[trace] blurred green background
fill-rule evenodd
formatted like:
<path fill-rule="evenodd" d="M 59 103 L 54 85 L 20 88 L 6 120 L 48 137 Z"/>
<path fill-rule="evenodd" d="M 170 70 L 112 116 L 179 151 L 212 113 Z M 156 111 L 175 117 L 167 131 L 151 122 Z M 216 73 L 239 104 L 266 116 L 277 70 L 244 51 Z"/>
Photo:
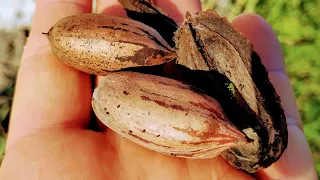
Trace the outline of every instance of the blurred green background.
<path fill-rule="evenodd" d="M 265 18 L 271 25 L 277 34 L 283 49 L 287 71 L 294 89 L 298 107 L 303 121 L 303 126 L 305 134 L 311 147 L 317 171 L 319 177 L 320 171 L 320 95 L 320 62 L 317 57 L 320 57 L 320 33 L 319 29 L 320 21 L 320 0 L 231 0 L 202 0 L 204 9 L 215 9 L 220 15 L 225 16 L 230 20 L 237 15 L 244 12 L 253 12 L 258 14 Z M 11 99 L 13 90 L 13 86 L 7 88 L 0 97 L 0 122 L 6 118 L 8 119 L 8 114 L 11 104 Z M 0 159 L 4 151 L 6 135 L 0 125 Z M 1 103 L 1 101 L 5 101 L 9 103 Z"/>

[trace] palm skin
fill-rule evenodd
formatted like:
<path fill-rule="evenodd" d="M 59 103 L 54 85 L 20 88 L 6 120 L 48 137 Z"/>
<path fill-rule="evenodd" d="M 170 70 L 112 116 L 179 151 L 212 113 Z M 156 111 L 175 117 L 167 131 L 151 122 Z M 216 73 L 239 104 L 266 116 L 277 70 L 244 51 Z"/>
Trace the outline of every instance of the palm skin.
<path fill-rule="evenodd" d="M 75 70 L 61 63 L 52 53 L 47 39 L 40 34 L 46 31 L 58 20 L 68 15 L 91 12 L 91 0 L 46 0 L 38 0 L 37 7 L 30 36 L 24 52 L 18 77 L 10 125 L 6 154 L 0 172 L 0 179 L 44 179 L 48 180 L 65 179 L 98 179 L 123 180 L 148 179 L 196 180 L 219 179 L 255 179 L 243 172 L 235 169 L 220 157 L 206 160 L 191 160 L 173 157 L 154 152 L 139 146 L 119 136 L 109 129 L 102 128 L 101 132 L 95 132 L 88 129 L 91 113 L 91 101 L 92 89 L 89 75 Z M 254 176 L 259 179 L 316 179 L 310 151 L 300 127 L 299 115 L 296 109 L 291 87 L 286 76 L 280 47 L 272 30 L 263 19 L 255 15 L 244 15 L 237 18 L 233 21 L 233 26 L 243 33 L 253 43 L 263 62 L 269 71 L 271 80 L 281 97 L 284 108 L 288 117 L 289 133 L 289 146 L 282 158 L 268 169 L 259 172 Z M 181 21 L 182 14 L 186 11 L 195 12 L 201 10 L 199 1 L 192 1 L 177 0 L 173 1 L 155 1 L 159 6 L 170 14 L 177 22 Z M 110 15 L 120 15 L 124 12 L 119 12 L 114 0 L 99 0 L 97 4 L 97 11 Z M 172 3 L 176 5 L 176 9 L 172 8 Z"/>
<path fill-rule="evenodd" d="M 63 129 L 52 129 L 34 134 L 25 138 L 15 145 L 6 156 L 6 162 L 7 166 L 2 170 L 11 174 L 10 179 L 23 179 L 28 173 L 28 179 L 46 179 L 50 180 L 63 179 L 118 179 L 151 179 L 155 180 L 159 179 L 193 179 L 235 179 L 250 179 L 250 177 L 244 173 L 234 169 L 221 158 L 217 158 L 208 160 L 188 160 L 180 158 L 175 158 L 150 151 L 134 144 L 122 138 L 110 131 L 106 133 L 98 133 L 82 129 L 70 128 Z M 6 169 L 9 165 L 14 166 L 13 172 L 10 173 L 10 169 Z M 20 149 L 24 149 L 23 153 Z"/>

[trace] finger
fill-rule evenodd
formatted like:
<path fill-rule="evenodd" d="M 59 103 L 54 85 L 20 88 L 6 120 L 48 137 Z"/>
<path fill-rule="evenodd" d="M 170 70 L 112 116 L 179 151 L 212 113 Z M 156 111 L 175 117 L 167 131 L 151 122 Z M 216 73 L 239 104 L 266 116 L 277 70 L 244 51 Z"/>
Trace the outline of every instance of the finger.
<path fill-rule="evenodd" d="M 287 117 L 291 117 L 293 121 L 289 120 L 288 123 L 291 124 L 297 124 L 301 129 L 301 122 L 299 113 L 297 108 L 293 91 L 289 80 L 286 74 L 285 66 L 281 48 L 277 37 L 271 27 L 260 17 L 256 15 L 250 14 L 245 15 L 241 15 L 237 17 L 233 20 L 232 25 L 237 29 L 245 36 L 247 37 L 254 46 L 255 51 L 259 54 L 262 62 L 265 66 L 269 73 L 269 77 L 276 90 L 280 97 L 283 108 Z"/>
<path fill-rule="evenodd" d="M 241 180 L 250 180 L 255 179 L 243 171 L 236 169 L 232 166 L 224 159 L 220 156 L 217 157 L 212 159 L 198 160 L 187 160 L 187 163 L 189 170 L 190 179 L 212 179 L 221 180 L 219 179 L 228 180 L 234 180 L 232 179 Z"/>
<path fill-rule="evenodd" d="M 270 26 L 260 17 L 254 14 L 243 14 L 245 15 L 240 15 L 233 20 L 232 24 L 236 29 L 240 30 L 243 35 L 247 37 L 254 46 L 255 49 L 262 59 L 263 63 L 268 70 L 268 71 L 272 71 L 285 72 L 285 66 L 282 51 L 276 35 Z M 252 22 L 248 22 L 249 19 Z"/>
<path fill-rule="evenodd" d="M 174 19 L 176 23 L 180 24 L 184 19 L 184 17 L 187 11 L 191 13 L 195 13 L 201 11 L 201 2 L 197 0 L 193 0 L 189 1 L 188 2 L 187 4 L 185 0 L 174 0 L 176 1 L 168 0 L 156 0 L 155 3 L 155 5 L 164 10 L 169 16 L 170 17 Z"/>
<path fill-rule="evenodd" d="M 292 88 L 289 81 L 288 77 L 286 76 L 285 67 L 280 45 L 274 32 L 268 23 L 260 17 L 252 14 L 241 15 L 232 22 L 233 26 L 241 32 L 253 43 L 255 49 L 260 56 L 262 62 L 266 67 L 269 73 L 269 77 L 281 99 L 281 102 L 287 117 L 289 136 L 288 148 L 285 151 L 280 160 L 268 168 L 258 173 L 257 176 L 262 179 L 286 179 L 294 177 L 298 179 L 310 179 L 315 176 L 313 163 L 309 147 L 301 129 L 301 120 L 296 106 Z"/>
<path fill-rule="evenodd" d="M 317 175 L 315 170 L 311 153 L 308 143 L 301 129 L 294 125 L 290 125 L 292 126 L 288 126 L 288 134 L 289 132 L 288 141 L 288 146 L 281 158 L 278 161 L 268 168 L 262 171 L 260 171 L 256 174 L 258 179 L 265 180 L 270 180 L 268 179 L 277 180 L 287 179 L 294 180 L 306 179 L 311 180 L 318 180 Z"/>
<path fill-rule="evenodd" d="M 120 17 L 126 17 L 126 13 L 122 6 L 119 4 L 117 0 L 97 0 L 97 13 L 108 15 Z"/>
<path fill-rule="evenodd" d="M 38 0 L 36 4 L 36 9 L 33 20 L 30 36 L 24 50 L 18 75 L 15 95 L 10 123 L 10 126 L 7 149 L 19 139 L 38 130 L 56 127 L 83 127 L 88 123 L 91 111 L 90 103 L 91 99 L 91 87 L 89 75 L 80 72 L 68 67 L 62 63 L 53 55 L 47 38 L 40 33 L 46 32 L 60 19 L 67 16 L 91 11 L 91 0 Z"/>
<path fill-rule="evenodd" d="M 201 2 L 197 0 L 192 0 L 187 2 L 183 0 L 174 0 L 176 1 L 170 0 L 155 0 L 155 5 L 160 8 L 179 24 L 184 18 L 185 13 L 188 11 L 192 13 L 197 12 L 201 10 Z M 111 1 L 103 0 L 97 0 L 97 12 L 109 15 L 119 16 L 124 18 L 126 14 L 122 7 L 117 1 L 118 0 L 109 0 Z"/>

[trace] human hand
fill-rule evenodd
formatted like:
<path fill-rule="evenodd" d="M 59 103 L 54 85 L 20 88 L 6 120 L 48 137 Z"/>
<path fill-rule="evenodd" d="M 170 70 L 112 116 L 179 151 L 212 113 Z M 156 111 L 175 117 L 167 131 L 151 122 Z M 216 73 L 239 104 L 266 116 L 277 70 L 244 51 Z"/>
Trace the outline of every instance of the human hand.
<path fill-rule="evenodd" d="M 169 179 L 253 179 L 253 177 L 233 168 L 221 157 L 204 160 L 190 160 L 168 156 L 154 152 L 139 146 L 119 136 L 109 129 L 99 132 L 87 130 L 91 115 L 91 100 L 92 92 L 90 76 L 65 65 L 53 55 L 48 40 L 40 33 L 45 32 L 59 20 L 64 17 L 75 14 L 91 12 L 91 0 L 38 0 L 30 36 L 24 52 L 18 76 L 9 132 L 6 154 L 0 172 L 0 179 L 43 179 L 47 180 L 70 179 Z M 255 174 L 257 179 L 316 179 L 312 158 L 308 145 L 301 129 L 301 122 L 291 87 L 288 78 L 285 73 L 285 67 L 280 46 L 272 29 L 263 19 L 255 15 L 242 15 L 233 20 L 233 26 L 240 31 L 253 43 L 255 48 L 269 72 L 270 77 L 281 98 L 288 122 L 289 138 L 289 145 L 281 159 L 270 167 Z M 181 0 L 163 1 L 155 1 L 178 22 L 182 21 L 185 11 L 196 12 L 201 10 L 200 2 L 196 0 L 185 1 Z M 124 11 L 119 9 L 115 0 L 98 0 L 97 6 L 97 12 L 112 15 L 123 16 Z"/>

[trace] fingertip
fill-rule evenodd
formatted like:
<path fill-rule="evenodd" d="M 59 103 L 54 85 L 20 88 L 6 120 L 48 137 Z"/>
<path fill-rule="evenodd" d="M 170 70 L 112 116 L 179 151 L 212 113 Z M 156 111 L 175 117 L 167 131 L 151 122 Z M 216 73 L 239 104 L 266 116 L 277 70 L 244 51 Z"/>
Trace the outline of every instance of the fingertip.
<path fill-rule="evenodd" d="M 238 16 L 232 21 L 232 25 L 239 31 L 254 45 L 254 49 L 258 54 L 262 62 L 266 68 L 268 72 L 269 78 L 276 90 L 281 99 L 281 103 L 287 117 L 291 117 L 295 120 L 291 122 L 287 120 L 288 124 L 294 124 L 301 127 L 301 122 L 299 113 L 295 102 L 295 98 L 294 93 L 287 75 L 286 74 L 285 65 L 281 47 L 276 35 L 271 26 L 260 16 L 256 14 L 243 14 Z"/>
<path fill-rule="evenodd" d="M 65 17 L 77 14 L 88 13 L 92 11 L 92 1 L 90 0 L 48 0 L 42 1 L 38 0 L 36 4 L 36 8 L 34 13 L 30 35 L 27 42 L 23 56 L 22 63 L 27 55 L 28 56 L 35 54 L 45 54 L 51 51 L 51 49 L 47 47 L 49 42 L 43 32 L 48 32 L 51 27 L 61 19 Z"/>
<path fill-rule="evenodd" d="M 126 11 L 124 9 L 117 0 L 111 0 L 107 1 L 105 0 L 97 0 L 97 13 L 103 14 L 106 15 L 121 17 L 126 17 Z"/>
<path fill-rule="evenodd" d="M 40 33 L 44 32 L 48 30 L 59 20 L 65 17 L 72 15 L 84 13 L 88 13 L 92 11 L 92 1 L 90 0 L 47 0 L 43 1 L 37 1 L 33 20 L 32 29 L 33 32 Z"/>
<path fill-rule="evenodd" d="M 201 1 L 197 0 L 190 0 L 187 2 L 184 0 L 163 0 L 159 0 L 154 4 L 160 8 L 172 18 L 175 22 L 179 24 L 184 21 L 184 19 L 186 12 L 195 13 L 201 11 Z"/>
<path fill-rule="evenodd" d="M 269 78 L 277 92 L 280 96 L 281 104 L 284 110 L 284 112 L 287 118 L 287 124 L 290 125 L 295 125 L 301 129 L 302 129 L 302 123 L 298 109 L 296 103 L 294 92 L 291 86 L 290 81 L 286 75 L 280 72 L 278 72 L 272 71 L 274 72 L 269 72 Z"/>
<path fill-rule="evenodd" d="M 184 0 L 155 0 L 154 2 L 155 6 L 159 7 L 162 10 L 171 18 L 178 24 L 182 22 L 187 11 L 191 13 L 193 13 L 201 11 L 201 2 L 198 0 L 191 0 L 187 2 Z M 118 2 L 117 0 L 108 0 L 110 1 L 102 0 L 98 0 L 97 3 L 97 12 L 100 13 L 108 15 L 123 17 L 126 17 L 126 12 Z"/>
<path fill-rule="evenodd" d="M 284 152 L 281 158 L 275 163 L 271 166 L 257 173 L 256 176 L 259 179 L 274 179 L 278 180 L 283 179 L 304 179 L 313 180 L 318 179 L 314 168 L 313 161 L 310 149 L 307 141 L 303 134 L 302 130 L 293 125 L 288 127 L 289 136 L 288 141 L 289 141 L 287 149 Z"/>
<path fill-rule="evenodd" d="M 242 33 L 254 46 L 255 51 L 259 54 L 262 62 L 265 66 L 268 71 L 278 71 L 285 72 L 285 65 L 281 47 L 276 34 L 273 30 L 271 26 L 259 15 L 250 13 L 251 14 L 242 14 L 234 18 L 232 22 L 233 27 Z"/>

